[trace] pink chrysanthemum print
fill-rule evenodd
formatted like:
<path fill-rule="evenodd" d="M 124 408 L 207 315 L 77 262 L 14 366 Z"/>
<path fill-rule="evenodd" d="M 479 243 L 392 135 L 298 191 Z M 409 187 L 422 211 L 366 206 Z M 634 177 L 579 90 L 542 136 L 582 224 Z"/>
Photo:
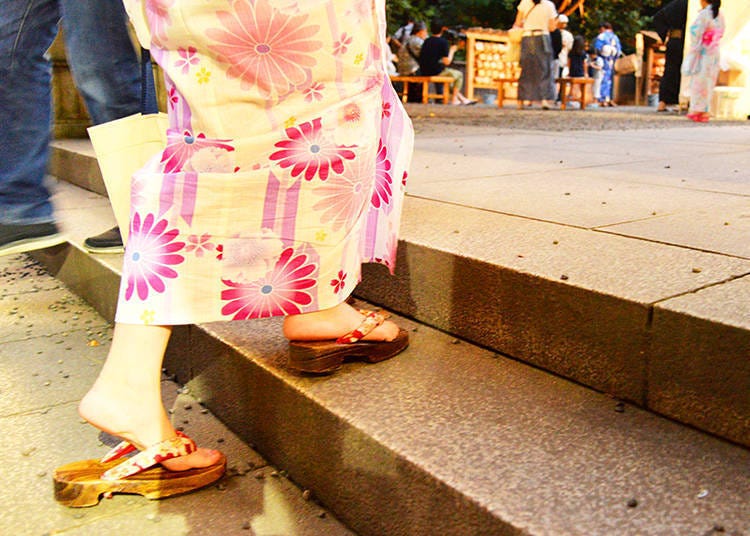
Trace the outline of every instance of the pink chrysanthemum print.
<path fill-rule="evenodd" d="M 367 208 L 371 194 L 375 173 L 372 159 L 356 158 L 348 165 L 344 174 L 330 177 L 325 184 L 316 187 L 313 191 L 314 195 L 322 197 L 318 202 L 313 205 L 313 210 L 322 211 L 321 223 L 330 224 L 333 231 L 338 231 L 344 226 L 350 224 Z"/>
<path fill-rule="evenodd" d="M 269 158 L 273 161 L 277 161 L 282 168 L 292 167 L 291 176 L 296 177 L 304 173 L 305 180 L 310 181 L 317 175 L 324 181 L 328 178 L 331 170 L 340 175 L 344 169 L 344 159 L 350 160 L 355 157 L 355 153 L 349 149 L 355 146 L 344 146 L 336 145 L 324 136 L 320 118 L 316 118 L 311 122 L 307 122 L 295 127 L 286 128 L 288 139 L 280 141 L 275 144 L 280 150 L 273 153 Z"/>
<path fill-rule="evenodd" d="M 371 200 L 372 204 L 375 208 L 379 208 L 388 204 L 392 196 L 392 185 L 393 181 L 390 172 L 392 166 L 388 156 L 386 147 L 381 139 L 379 143 L 379 147 L 376 160 L 375 185 Z"/>
<path fill-rule="evenodd" d="M 236 320 L 268 317 L 302 313 L 302 308 L 312 303 L 313 298 L 309 290 L 317 284 L 315 278 L 310 276 L 317 270 L 316 264 L 312 263 L 305 254 L 296 254 L 292 248 L 287 248 L 282 253 L 273 270 L 269 271 L 264 278 L 248 283 L 222 280 L 223 284 L 229 287 L 221 292 L 221 299 L 228 302 L 221 310 L 222 314 Z"/>
<path fill-rule="evenodd" d="M 147 214 L 143 220 L 141 214 L 136 212 L 133 217 L 124 263 L 123 273 L 127 281 L 127 287 L 125 293 L 125 299 L 130 300 L 136 292 L 139 300 L 147 300 L 150 290 L 159 293 L 163 293 L 166 287 L 164 279 L 175 279 L 179 274 L 171 267 L 184 263 L 184 257 L 177 253 L 185 247 L 185 242 L 174 241 L 178 235 L 178 229 L 167 229 L 168 224 L 167 220 L 163 219 L 157 221 L 153 214 Z"/>
<path fill-rule="evenodd" d="M 357 103 L 352 102 L 345 105 L 340 111 L 340 120 L 343 124 L 347 125 L 355 124 L 359 122 L 361 118 L 362 114 L 361 108 Z"/>
<path fill-rule="evenodd" d="M 202 149 L 211 147 L 216 148 L 223 149 L 227 151 L 234 151 L 234 147 L 228 143 L 232 140 L 211 139 L 206 138 L 205 134 L 201 133 L 196 136 L 190 131 L 186 130 L 181 133 L 174 129 L 167 130 L 167 145 L 162 154 L 161 163 L 164 164 L 164 171 L 168 173 L 182 171 L 185 164 L 192 156 Z"/>
<path fill-rule="evenodd" d="M 217 53 L 219 61 L 228 65 L 227 74 L 229 78 L 240 80 L 242 89 L 257 88 L 264 98 L 283 98 L 298 88 L 309 86 L 311 78 L 311 70 L 316 64 L 315 54 L 322 48 L 322 42 L 314 39 L 321 26 L 307 23 L 308 16 L 287 14 L 273 7 L 268 0 L 235 0 L 230 11 L 219 11 L 217 16 L 223 28 L 209 28 L 205 34 L 216 43 L 208 48 Z"/>

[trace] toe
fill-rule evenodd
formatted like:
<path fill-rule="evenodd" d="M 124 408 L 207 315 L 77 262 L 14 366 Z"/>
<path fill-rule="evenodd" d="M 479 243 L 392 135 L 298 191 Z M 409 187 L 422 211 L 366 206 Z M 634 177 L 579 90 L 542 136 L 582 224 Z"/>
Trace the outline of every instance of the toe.
<path fill-rule="evenodd" d="M 182 471 L 194 468 L 208 467 L 217 463 L 221 460 L 222 456 L 221 452 L 216 450 L 200 448 L 198 450 L 188 455 L 162 462 L 162 465 L 166 468 L 173 471 Z"/>

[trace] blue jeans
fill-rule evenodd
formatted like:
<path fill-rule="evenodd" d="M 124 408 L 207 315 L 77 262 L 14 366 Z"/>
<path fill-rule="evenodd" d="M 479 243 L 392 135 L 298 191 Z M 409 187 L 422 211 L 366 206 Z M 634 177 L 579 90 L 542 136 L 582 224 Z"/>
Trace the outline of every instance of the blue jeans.
<path fill-rule="evenodd" d="M 140 109 L 140 72 L 138 59 L 127 32 L 126 16 L 121 0 L 4 0 L 0 13 L 0 122 L 0 224 L 30 224 L 54 221 L 50 195 L 44 183 L 48 159 L 52 117 L 51 98 L 51 69 L 45 53 L 56 36 L 58 22 L 62 21 L 69 63 L 76 85 L 83 96 L 90 115 L 95 124 L 137 113 Z"/>

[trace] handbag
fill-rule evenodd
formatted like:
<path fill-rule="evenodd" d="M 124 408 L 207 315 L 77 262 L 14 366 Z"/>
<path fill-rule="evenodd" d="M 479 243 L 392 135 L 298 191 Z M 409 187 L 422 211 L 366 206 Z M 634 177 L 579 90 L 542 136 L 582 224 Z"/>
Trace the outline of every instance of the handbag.
<path fill-rule="evenodd" d="M 166 131 L 168 127 L 168 119 L 166 114 L 158 112 L 153 76 L 148 75 L 151 68 L 150 54 L 146 48 L 141 49 L 141 112 L 136 114 L 87 128 L 107 192 L 124 243 L 126 243 L 130 226 L 130 205 L 131 181 L 133 174 L 145 165 L 147 161 L 166 147 Z"/>
<path fill-rule="evenodd" d="M 615 60 L 614 68 L 617 74 L 626 74 L 635 73 L 639 68 L 640 61 L 638 57 L 634 53 L 629 55 L 623 56 Z"/>

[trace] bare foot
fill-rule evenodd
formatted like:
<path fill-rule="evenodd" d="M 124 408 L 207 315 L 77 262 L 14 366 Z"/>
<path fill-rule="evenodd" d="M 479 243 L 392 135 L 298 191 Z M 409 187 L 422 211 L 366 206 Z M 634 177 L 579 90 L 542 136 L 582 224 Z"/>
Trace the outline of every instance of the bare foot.
<path fill-rule="evenodd" d="M 347 303 L 342 303 L 332 308 L 311 313 L 288 316 L 284 319 L 283 330 L 284 335 L 288 340 L 305 341 L 332 340 L 342 336 L 358 327 L 364 319 L 363 315 Z M 394 323 L 387 320 L 366 336 L 363 340 L 380 341 L 393 341 L 398 335 L 401 329 Z"/>
<path fill-rule="evenodd" d="M 78 409 L 80 416 L 100 430 L 128 441 L 141 450 L 166 439 L 175 437 L 176 432 L 169 420 L 160 400 L 150 401 L 143 395 L 143 391 L 131 390 L 122 385 L 106 385 L 106 380 L 99 379 L 82 400 Z M 221 453 L 215 450 L 199 449 L 189 455 L 162 462 L 163 466 L 169 470 L 178 471 L 213 465 L 221 459 Z"/>

